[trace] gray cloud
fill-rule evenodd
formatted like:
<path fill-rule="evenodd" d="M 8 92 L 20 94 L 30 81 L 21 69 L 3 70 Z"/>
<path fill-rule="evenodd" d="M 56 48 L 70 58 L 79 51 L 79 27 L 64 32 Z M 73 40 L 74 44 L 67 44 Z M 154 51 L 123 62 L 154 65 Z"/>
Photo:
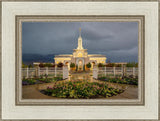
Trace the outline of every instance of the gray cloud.
<path fill-rule="evenodd" d="M 131 60 L 137 60 L 138 52 L 138 23 L 136 22 L 23 22 L 22 29 L 22 50 L 23 54 L 45 54 L 43 55 L 52 54 L 63 54 L 72 53 L 72 50 L 76 48 L 77 46 L 77 42 L 79 31 L 79 27 L 83 28 L 82 29 L 82 34 L 83 44 L 84 48 L 88 49 L 88 52 L 94 54 L 92 53 L 99 54 L 104 54 L 110 58 L 112 58 L 112 56 L 123 57 L 128 57 L 132 58 L 134 57 L 135 58 Z"/>

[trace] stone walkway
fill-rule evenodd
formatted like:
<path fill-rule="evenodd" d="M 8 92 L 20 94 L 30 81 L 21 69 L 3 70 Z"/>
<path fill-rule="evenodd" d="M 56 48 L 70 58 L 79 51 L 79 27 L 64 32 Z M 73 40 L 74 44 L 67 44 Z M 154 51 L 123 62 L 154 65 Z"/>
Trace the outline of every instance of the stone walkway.
<path fill-rule="evenodd" d="M 52 99 L 53 97 L 42 94 L 37 87 L 39 85 L 26 85 L 28 86 L 23 86 L 22 89 L 22 98 L 25 99 Z"/>

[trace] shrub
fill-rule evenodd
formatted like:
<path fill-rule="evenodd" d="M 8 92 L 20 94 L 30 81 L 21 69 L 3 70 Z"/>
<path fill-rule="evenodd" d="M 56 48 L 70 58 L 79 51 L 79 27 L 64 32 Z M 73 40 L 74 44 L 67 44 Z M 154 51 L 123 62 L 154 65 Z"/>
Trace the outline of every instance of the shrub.
<path fill-rule="evenodd" d="M 53 64 L 49 63 L 45 63 L 44 66 L 47 67 L 53 67 Z"/>
<path fill-rule="evenodd" d="M 134 62 L 130 62 L 126 64 L 126 67 L 138 67 L 138 63 Z"/>
<path fill-rule="evenodd" d="M 86 63 L 87 68 L 91 68 L 91 64 L 90 61 L 87 65 Z"/>
<path fill-rule="evenodd" d="M 33 65 L 29 64 L 28 66 L 29 68 L 33 68 Z"/>
<path fill-rule="evenodd" d="M 28 66 L 29 65 L 25 65 L 22 61 L 22 68 L 27 68 Z"/>
<path fill-rule="evenodd" d="M 106 67 L 114 67 L 116 65 L 113 63 L 110 63 L 106 64 Z"/>
<path fill-rule="evenodd" d="M 61 62 L 57 64 L 57 67 L 63 67 L 63 62 L 62 64 Z"/>
<path fill-rule="evenodd" d="M 104 67 L 104 66 L 101 62 L 100 64 L 99 62 L 98 67 Z"/>
<path fill-rule="evenodd" d="M 32 85 L 36 83 L 36 80 L 34 79 L 24 79 L 22 82 L 23 85 Z"/>
<path fill-rule="evenodd" d="M 75 64 L 73 63 L 71 63 L 70 66 L 71 68 L 75 68 Z"/>
<path fill-rule="evenodd" d="M 83 71 L 85 71 L 85 65 L 83 65 Z"/>
<path fill-rule="evenodd" d="M 71 81 L 55 83 L 53 85 L 55 86 L 51 87 L 48 87 L 48 88 L 44 90 L 45 94 L 51 96 L 63 98 L 76 98 L 74 99 L 82 98 L 86 99 L 87 98 L 91 98 L 104 97 L 104 98 L 113 96 L 123 92 L 125 90 L 116 89 L 112 87 L 108 87 L 108 85 L 104 83 L 94 82 L 81 81 L 77 80 L 79 81 Z"/>
<path fill-rule="evenodd" d="M 109 78 L 102 76 L 104 77 L 100 77 L 97 79 L 104 81 L 110 82 L 113 83 L 126 84 L 134 85 L 138 85 L 138 78 L 125 77 L 121 78 Z"/>
<path fill-rule="evenodd" d="M 115 64 L 115 67 L 122 67 L 122 65 L 120 64 Z"/>
<path fill-rule="evenodd" d="M 76 65 L 76 71 L 78 71 L 78 65 Z"/>
<path fill-rule="evenodd" d="M 36 84 L 49 83 L 56 81 L 63 80 L 63 78 L 61 77 L 48 78 L 48 75 L 42 75 L 44 76 L 41 75 L 41 78 L 27 79 L 23 79 L 22 81 L 22 85 L 31 85 Z M 44 79 L 43 76 L 45 77 Z"/>
<path fill-rule="evenodd" d="M 53 64 L 52 67 L 55 67 L 55 64 Z"/>
<path fill-rule="evenodd" d="M 42 68 L 46 66 L 42 63 L 40 63 L 39 66 L 40 67 Z"/>

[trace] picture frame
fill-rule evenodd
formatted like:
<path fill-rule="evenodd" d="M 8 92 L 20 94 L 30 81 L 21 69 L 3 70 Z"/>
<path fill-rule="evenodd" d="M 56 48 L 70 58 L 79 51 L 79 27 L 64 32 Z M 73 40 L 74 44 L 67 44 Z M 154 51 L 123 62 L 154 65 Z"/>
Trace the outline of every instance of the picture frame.
<path fill-rule="evenodd" d="M 143 89 L 144 83 L 143 85 L 144 79 L 144 54 L 144 20 L 145 22 L 144 16 L 16 16 L 16 27 L 17 25 L 16 31 L 17 29 L 16 36 L 17 34 L 16 39 L 17 40 L 16 47 L 17 50 L 16 55 L 17 59 L 16 63 L 17 67 L 16 71 L 18 76 L 17 76 L 16 80 L 20 80 L 15 82 L 17 83 L 16 89 L 17 91 L 16 101 L 16 105 L 46 105 L 44 104 L 49 105 L 144 105 L 144 87 Z M 57 99 L 51 100 L 44 100 L 40 101 L 39 99 L 35 99 L 27 101 L 27 100 L 24 99 L 23 100 L 20 92 L 22 92 L 21 77 L 21 73 L 20 69 L 22 61 L 21 51 L 22 49 L 22 32 L 22 22 L 31 22 L 30 21 L 35 22 L 33 21 L 40 22 L 46 22 L 44 21 L 51 22 L 59 22 L 59 21 L 63 22 L 88 21 L 86 22 L 92 21 L 101 22 L 99 21 L 106 22 L 111 21 L 126 22 L 124 21 L 130 22 L 137 21 L 139 24 L 139 65 L 140 70 L 139 81 L 139 95 L 139 99 L 132 99 L 108 100 L 101 100 L 103 99 L 97 100 L 99 99 L 93 100 L 83 99 L 81 100 L 79 99 L 75 100 L 70 99 L 60 100 L 62 99 L 55 100 Z"/>
<path fill-rule="evenodd" d="M 147 29 L 151 27 L 147 23 L 151 23 L 155 28 L 158 23 L 158 21 L 153 22 L 153 16 L 157 15 L 158 11 L 159 3 L 158 1 L 147 1 L 140 2 L 130 1 L 123 1 L 119 3 L 116 1 L 113 2 L 109 1 L 71 1 L 62 1 L 58 2 L 54 1 L 39 1 L 34 3 L 30 1 L 31 2 L 21 1 L 9 1 L 5 0 L 1 2 L 2 12 L 2 50 L 1 54 L 2 62 L 1 68 L 2 74 L 1 76 L 2 82 L 1 81 L 2 88 L 2 119 L 32 119 L 48 119 L 52 120 L 57 119 L 70 119 L 75 120 L 79 119 L 90 120 L 99 119 L 103 120 L 122 119 L 128 120 L 133 119 L 139 120 L 138 119 L 153 119 L 159 120 L 159 112 L 157 111 L 158 99 L 158 89 L 157 85 L 159 82 L 158 73 L 159 75 L 159 67 L 158 69 L 159 62 L 158 57 L 159 53 L 158 51 L 159 47 L 155 46 L 158 42 L 158 27 L 153 31 Z M 21 63 L 21 50 L 22 46 L 21 41 L 21 22 L 24 21 L 55 21 L 81 21 L 94 21 L 94 18 L 97 22 L 98 20 L 109 21 L 113 21 L 116 19 L 123 21 L 125 20 L 138 21 L 140 22 L 139 27 L 140 32 L 139 49 L 139 64 L 141 68 L 139 72 L 141 76 L 140 75 L 139 80 L 140 84 L 139 89 L 140 100 L 137 102 L 128 100 L 124 101 L 114 101 L 112 100 L 108 102 L 104 101 L 86 100 L 85 101 L 81 100 L 72 101 L 62 100 L 63 101 L 57 100 L 53 101 L 47 100 L 21 100 L 21 88 L 20 83 L 21 77 L 20 73 Z M 36 110 L 39 110 L 44 113 L 43 108 L 48 114 L 44 117 L 37 113 L 40 117 L 33 116 L 35 115 L 26 116 L 21 112 L 21 116 L 18 114 L 21 109 L 27 113 L 31 109 L 30 113 Z M 139 110 L 138 115 L 135 111 L 135 116 L 130 115 L 126 117 L 120 114 L 121 107 L 124 112 L 131 112 L 131 110 Z M 121 12 L 116 12 L 118 4 L 120 4 L 127 7 L 127 11 L 130 6 L 132 10 L 127 13 L 123 14 L 125 8 L 121 10 Z M 15 71 L 15 75 L 12 73 L 11 77 L 7 77 L 6 69 L 9 68 L 9 65 L 12 65 L 11 73 Z M 145 80 L 153 79 L 154 81 L 152 88 L 154 87 L 155 94 L 150 94 L 154 91 L 148 86 L 152 83 L 148 81 Z M 143 7 L 139 10 L 142 13 L 134 12 L 133 8 L 134 6 Z M 73 4 L 77 5 L 77 12 L 73 13 L 71 6 Z M 14 48 L 7 48 L 6 43 L 12 40 L 8 39 L 14 37 L 14 41 L 7 45 Z M 107 9 L 111 11 L 110 13 L 100 13 L 103 15 L 97 15 L 97 12 L 106 11 Z M 6 25 L 8 21 L 5 21 L 7 16 L 11 18 L 11 24 Z M 5 32 L 8 31 L 11 26 L 15 29 L 9 30 L 9 38 L 7 38 Z M 67 15 L 63 15 L 65 12 L 60 10 L 58 7 L 62 7 L 63 6 L 66 11 Z M 53 13 L 48 10 L 52 8 L 57 9 L 57 13 Z M 29 6 L 30 4 L 33 11 L 25 12 L 25 11 Z M 153 60 L 150 60 L 148 56 L 151 52 L 154 52 L 152 56 Z M 13 87 L 13 83 L 9 83 L 14 76 L 15 78 L 15 82 Z M 11 97 L 15 99 L 10 102 L 4 102 Z M 74 112 L 76 109 L 79 113 L 72 115 L 68 112 Z M 119 113 L 118 117 L 113 117 L 113 112 L 114 110 L 117 114 Z M 9 84 L 10 89 L 6 92 L 4 91 L 8 84 Z M 140 115 L 144 110 L 148 116 L 144 116 Z M 86 6 L 90 8 L 83 11 L 80 10 Z M 37 12 L 38 10 L 40 11 L 39 5 L 42 7 L 41 12 L 43 11 L 44 13 Z M 60 113 L 61 111 L 66 115 L 62 118 Z M 148 32 L 154 32 L 155 38 Z M 154 42 L 150 42 L 148 38 L 153 38 Z M 151 101 L 148 97 L 157 97 Z M 7 61 L 11 56 L 14 61 Z M 104 3 L 107 3 L 101 8 L 98 7 Z M 8 95 L 11 90 L 14 92 L 12 95 Z M 107 117 L 105 113 L 101 114 L 99 113 L 107 111 Z M 113 4 L 113 8 L 106 8 Z M 51 113 L 55 112 L 55 115 L 49 116 Z M 82 113 L 83 111 L 88 113 L 85 115 Z M 9 97 L 3 98 L 6 94 Z M 112 111 L 108 112 L 109 107 Z M 96 116 L 94 115 L 99 111 L 100 111 Z M 46 108 L 51 111 L 50 113 L 46 109 Z M 12 106 L 13 110 L 9 110 Z M 82 2 L 82 5 L 77 4 Z M 45 3 L 47 6 L 43 6 Z M 35 15 L 36 11 L 38 15 Z M 8 82 L 4 81 L 8 79 Z M 51 109 L 54 107 L 54 111 Z M 153 111 L 155 113 L 150 113 Z M 24 8 L 21 7 L 24 5 Z M 13 46 L 15 42 L 15 46 Z M 129 110 L 126 108 L 130 108 Z"/>

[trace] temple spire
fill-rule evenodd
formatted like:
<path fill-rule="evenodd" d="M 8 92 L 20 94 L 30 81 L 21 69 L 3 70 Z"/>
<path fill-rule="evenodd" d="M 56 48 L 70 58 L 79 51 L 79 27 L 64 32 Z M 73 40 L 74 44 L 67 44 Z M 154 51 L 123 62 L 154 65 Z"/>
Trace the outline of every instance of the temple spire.
<path fill-rule="evenodd" d="M 78 45 L 77 49 L 83 49 L 82 42 L 81 32 L 81 28 L 79 28 L 79 36 L 78 41 Z"/>
<path fill-rule="evenodd" d="M 81 37 L 81 28 L 79 28 L 79 37 Z"/>

